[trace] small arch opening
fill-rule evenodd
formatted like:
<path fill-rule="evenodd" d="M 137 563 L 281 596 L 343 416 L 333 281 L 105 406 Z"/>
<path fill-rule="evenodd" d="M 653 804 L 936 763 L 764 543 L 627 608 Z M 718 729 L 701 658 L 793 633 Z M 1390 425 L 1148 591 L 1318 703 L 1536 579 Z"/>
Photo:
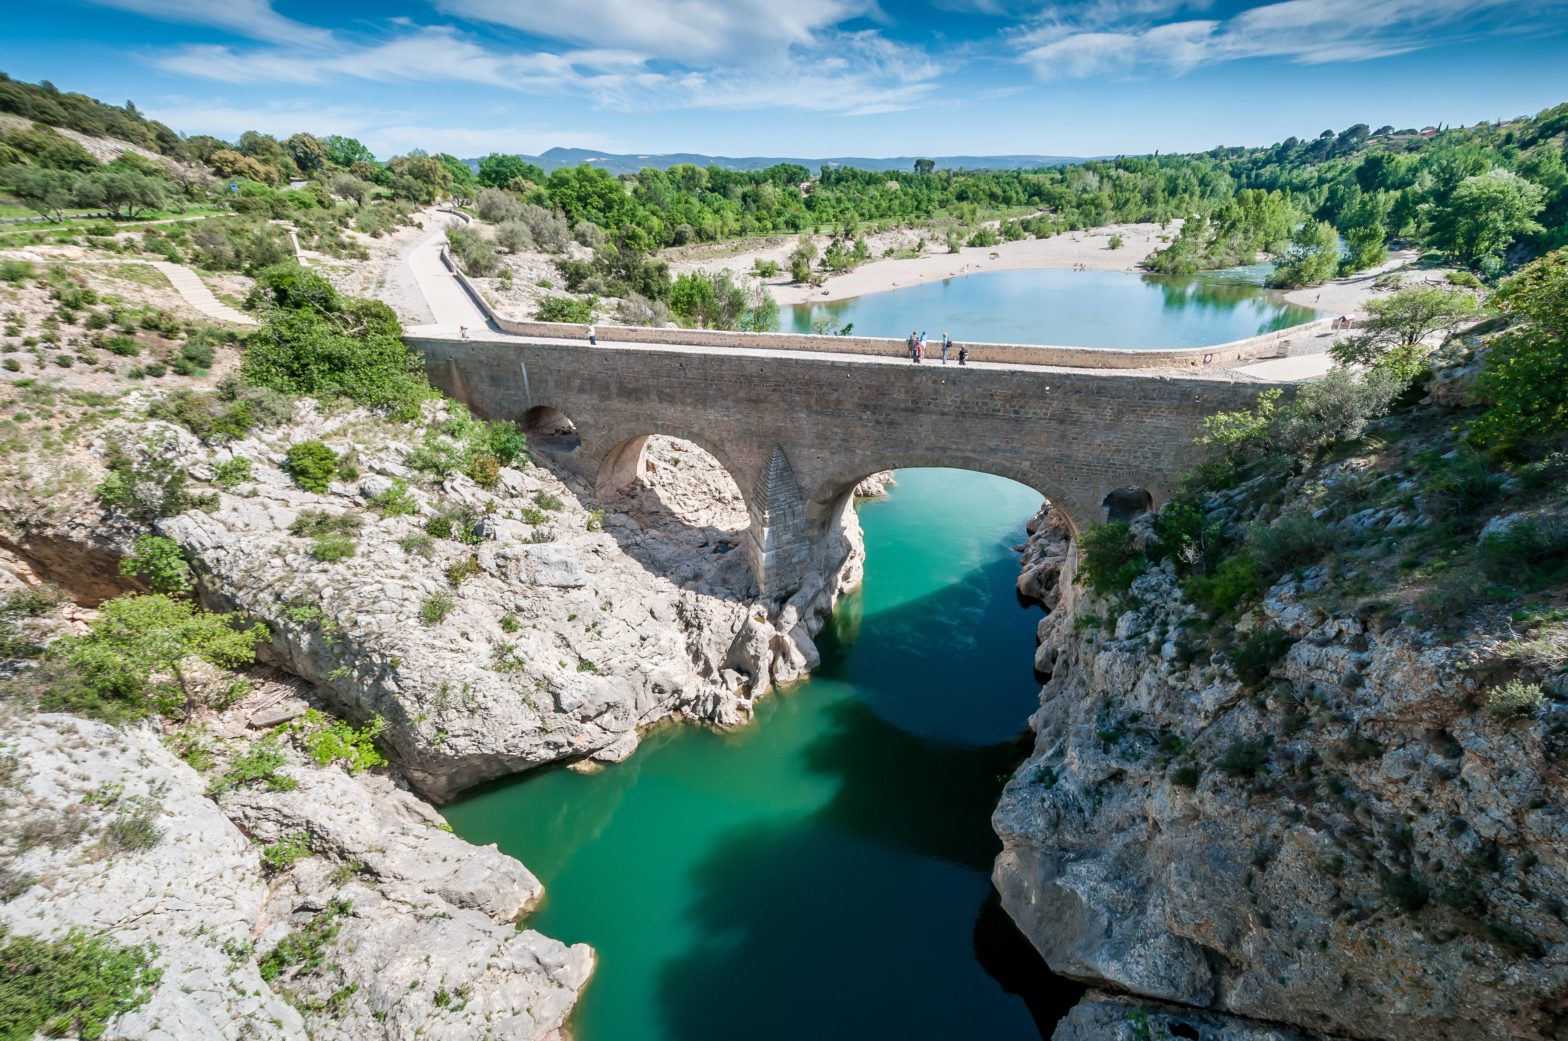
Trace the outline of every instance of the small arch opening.
<path fill-rule="evenodd" d="M 1102 501 L 1106 522 L 1128 521 L 1153 509 L 1153 496 L 1144 488 L 1133 486 L 1123 486 L 1112 491 Z"/>
<path fill-rule="evenodd" d="M 536 406 L 526 411 L 520 423 L 531 444 L 546 451 L 556 453 L 570 453 L 581 447 L 581 437 L 575 424 L 566 414 L 550 406 Z"/>

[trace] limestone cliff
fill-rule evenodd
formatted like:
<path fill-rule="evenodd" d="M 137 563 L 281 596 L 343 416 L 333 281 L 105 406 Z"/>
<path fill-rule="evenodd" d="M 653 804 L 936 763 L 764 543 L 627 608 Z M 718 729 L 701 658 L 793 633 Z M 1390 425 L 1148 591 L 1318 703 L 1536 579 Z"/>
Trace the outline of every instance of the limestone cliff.
<path fill-rule="evenodd" d="M 1032 524 L 1019 590 L 1047 604 L 1036 665 L 1048 678 L 1034 717 L 1035 750 L 1008 785 L 992 821 L 1005 846 L 993 873 L 1005 907 L 1055 971 L 1125 996 L 1087 999 L 1057 1030 L 1058 1041 L 1099 1038 L 1198 1037 L 1340 1037 L 1384 1041 L 1541 1041 L 1568 1036 L 1568 779 L 1562 771 L 1568 731 L 1568 645 L 1549 538 L 1506 540 L 1507 531 L 1562 532 L 1561 478 L 1525 473 L 1505 481 L 1453 441 L 1450 419 L 1430 407 L 1384 422 L 1362 452 L 1282 481 L 1263 479 L 1198 498 L 1201 532 L 1265 568 L 1263 585 L 1235 610 L 1215 610 L 1216 584 L 1193 579 L 1195 554 L 1160 554 L 1182 518 L 1145 516 L 1132 523 L 1126 553 L 1140 573 L 1123 592 L 1091 593 L 1079 581 L 1079 550 L 1047 508 Z"/>

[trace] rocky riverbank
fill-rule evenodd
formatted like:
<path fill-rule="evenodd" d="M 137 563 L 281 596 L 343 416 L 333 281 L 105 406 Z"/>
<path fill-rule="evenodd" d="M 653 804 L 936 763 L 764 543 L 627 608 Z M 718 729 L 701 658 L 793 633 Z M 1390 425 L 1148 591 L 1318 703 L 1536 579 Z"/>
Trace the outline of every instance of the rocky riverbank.
<path fill-rule="evenodd" d="M 1200 497 L 1197 530 L 1229 533 L 1232 552 L 1263 563 L 1281 555 L 1283 572 L 1229 616 L 1193 602 L 1214 590 L 1180 576 L 1181 560 L 1158 552 L 1177 520 L 1145 516 L 1132 523 L 1126 554 L 1142 570 L 1122 593 L 1094 593 L 1081 582 L 1080 550 L 1047 508 L 1033 523 L 1018 588 L 1048 606 L 1035 666 L 1048 677 L 1034 718 L 1035 750 L 1009 784 L 992 820 L 1004 846 L 993 874 L 1005 908 L 1055 971 L 1119 996 L 1090 995 L 1057 1030 L 1056 1039 L 1180 1037 L 1350 1038 L 1383 1041 L 1546 1041 L 1568 1033 L 1568 920 L 1564 754 L 1567 634 L 1549 596 L 1539 607 L 1499 609 L 1477 588 L 1416 587 L 1397 561 L 1450 534 L 1461 552 L 1504 553 L 1496 533 L 1561 525 L 1562 488 L 1482 478 L 1453 438 L 1451 414 L 1431 403 L 1377 424 L 1370 448 L 1281 482 L 1263 479 Z M 1450 514 L 1460 467 L 1471 466 L 1470 513 Z M 1527 583 L 1528 563 L 1495 581 Z"/>

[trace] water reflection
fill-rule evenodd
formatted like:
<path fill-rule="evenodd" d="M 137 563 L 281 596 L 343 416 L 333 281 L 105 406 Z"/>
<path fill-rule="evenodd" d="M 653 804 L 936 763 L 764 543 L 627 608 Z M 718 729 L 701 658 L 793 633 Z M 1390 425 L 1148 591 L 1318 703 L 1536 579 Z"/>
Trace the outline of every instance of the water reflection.
<path fill-rule="evenodd" d="M 1097 271 L 1040 270 L 984 272 L 845 300 L 783 309 L 782 322 L 787 332 L 836 331 L 850 325 L 855 334 L 904 338 L 911 330 L 928 333 L 928 344 L 939 340 L 944 331 L 969 342 L 1015 342 L 1124 349 L 1207 346 L 1287 328 L 1318 318 L 1313 310 L 1295 305 L 1261 285 L 1269 266 L 1255 266 L 1183 276 L 1159 276 Z"/>

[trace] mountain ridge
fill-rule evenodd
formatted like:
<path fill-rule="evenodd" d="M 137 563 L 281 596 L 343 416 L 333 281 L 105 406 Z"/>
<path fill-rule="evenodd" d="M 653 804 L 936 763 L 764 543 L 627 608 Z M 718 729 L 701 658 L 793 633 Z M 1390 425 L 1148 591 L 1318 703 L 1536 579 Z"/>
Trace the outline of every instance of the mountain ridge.
<path fill-rule="evenodd" d="M 614 173 L 633 173 L 646 168 L 666 169 L 678 165 L 714 166 L 741 171 L 754 171 L 781 164 L 798 164 L 816 172 L 825 167 L 834 166 L 880 171 L 913 171 L 916 156 L 878 158 L 866 157 L 830 157 L 814 159 L 761 156 L 732 157 L 697 153 L 612 153 L 588 149 L 555 147 L 536 155 L 517 154 L 518 158 L 537 165 L 547 172 L 562 168 L 586 164 L 600 166 Z M 1008 170 L 1072 164 L 1086 161 L 1089 157 L 1016 154 L 997 156 L 930 156 L 937 169 Z M 464 159 L 469 166 L 477 168 L 478 158 Z"/>

